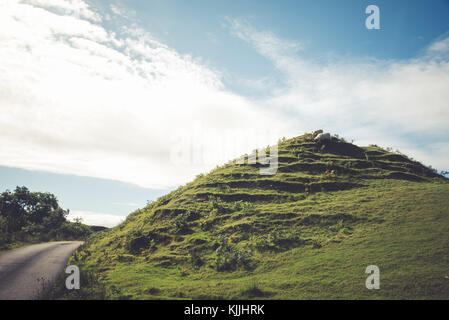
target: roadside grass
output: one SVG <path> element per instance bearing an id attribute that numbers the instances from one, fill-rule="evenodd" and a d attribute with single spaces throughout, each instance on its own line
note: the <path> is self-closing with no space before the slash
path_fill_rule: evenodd
<path id="1" fill-rule="evenodd" d="M 11 250 L 17 249 L 21 247 L 22 247 L 26 246 L 34 243 L 30 242 L 14 242 L 12 243 L 5 244 L 1 247 L 0 251 L 0 254 L 4 253 Z"/>
<path id="2" fill-rule="evenodd" d="M 80 268 L 80 289 L 72 289 L 70 290 L 66 288 L 66 279 L 68 275 L 63 272 L 55 280 L 51 282 L 45 279 L 36 279 L 39 281 L 40 285 L 39 289 L 36 295 L 36 300 L 105 300 L 107 296 L 107 289 L 100 281 L 97 273 L 87 268 Z"/>

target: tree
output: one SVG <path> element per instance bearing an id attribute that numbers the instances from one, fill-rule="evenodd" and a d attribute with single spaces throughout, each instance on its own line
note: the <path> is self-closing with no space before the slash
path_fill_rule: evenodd
<path id="1" fill-rule="evenodd" d="M 14 192 L 7 190 L 0 195 L 0 215 L 3 219 L 4 228 L 6 233 L 18 232 L 22 230 L 31 233 L 47 231 L 59 227 L 62 223 L 66 222 L 67 211 L 59 207 L 57 199 L 53 194 L 49 193 L 35 192 L 31 192 L 25 187 L 17 186 Z"/>

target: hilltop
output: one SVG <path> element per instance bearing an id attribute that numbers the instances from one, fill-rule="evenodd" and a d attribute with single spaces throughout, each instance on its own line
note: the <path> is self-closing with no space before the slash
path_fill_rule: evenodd
<path id="1" fill-rule="evenodd" d="M 72 259 L 71 263 L 79 265 L 86 272 L 98 273 L 108 298 L 164 299 L 169 298 L 225 299 L 236 298 L 302 299 L 343 298 L 449 298 L 449 269 L 449 238 L 447 232 L 449 224 L 449 185 L 446 179 L 433 170 L 404 155 L 375 146 L 359 147 L 335 136 L 329 141 L 317 144 L 310 133 L 290 139 L 282 139 L 278 145 L 278 170 L 274 176 L 259 175 L 260 164 L 248 162 L 254 154 L 246 155 L 244 164 L 234 160 L 204 175 L 134 212 L 119 226 L 92 236 Z M 380 267 L 382 281 L 381 290 L 366 290 L 365 285 L 365 267 L 373 264 Z"/>

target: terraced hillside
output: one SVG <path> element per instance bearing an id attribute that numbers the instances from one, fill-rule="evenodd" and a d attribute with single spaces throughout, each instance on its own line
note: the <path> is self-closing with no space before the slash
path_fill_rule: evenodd
<path id="1" fill-rule="evenodd" d="M 183 298 L 227 299 L 232 298 L 267 298 L 271 299 L 336 298 L 449 298 L 449 212 L 449 186 L 447 180 L 430 169 L 398 153 L 389 152 L 376 146 L 360 147 L 336 138 L 324 143 L 315 143 L 311 133 L 279 142 L 278 172 L 272 176 L 259 175 L 260 164 L 248 164 L 248 155 L 243 165 L 233 161 L 183 186 L 128 216 L 124 223 L 108 231 L 94 235 L 72 259 L 71 263 L 78 264 L 84 272 L 92 271 L 99 274 L 108 298 L 166 299 Z M 381 270 L 381 290 L 367 290 L 365 286 L 365 267 L 376 264 Z"/>

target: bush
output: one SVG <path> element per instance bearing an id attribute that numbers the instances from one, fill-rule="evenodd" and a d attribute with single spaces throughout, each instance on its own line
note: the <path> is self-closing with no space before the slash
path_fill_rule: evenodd
<path id="1" fill-rule="evenodd" d="M 91 229 L 79 221 L 72 223 L 66 220 L 66 216 L 70 212 L 61 208 L 58 203 L 57 199 L 53 194 L 38 192 L 31 192 L 25 187 L 18 187 L 12 192 L 8 190 L 0 194 L 0 247 L 19 241 L 24 242 L 49 241 L 52 240 L 68 240 L 83 239 L 92 233 Z"/>
<path id="2" fill-rule="evenodd" d="M 288 233 L 282 233 L 275 229 L 274 230 L 266 234 L 251 237 L 251 243 L 253 247 L 259 251 L 281 251 L 300 246 L 305 244 L 305 240 L 301 239 L 298 234 Z"/>
<path id="3" fill-rule="evenodd" d="M 259 288 L 256 283 L 253 283 L 251 286 L 241 292 L 240 296 L 246 299 L 250 299 L 264 297 L 268 297 L 272 295 L 272 293 L 270 292 L 266 292 Z"/>
<path id="4" fill-rule="evenodd" d="M 133 254 L 138 254 L 143 250 L 151 247 L 152 243 L 150 238 L 148 236 L 144 235 L 139 231 L 135 231 L 127 235 L 126 240 L 125 249 L 129 252 Z"/>
<path id="5" fill-rule="evenodd" d="M 7 243 L 6 225 L 6 219 L 0 216 L 0 249 L 4 248 L 4 247 Z"/>
<path id="6" fill-rule="evenodd" d="M 64 222 L 60 227 L 50 233 L 51 237 L 59 240 L 66 239 L 64 240 L 77 239 L 82 239 L 88 237 L 93 232 L 90 227 L 81 223 L 76 223 Z"/>
<path id="7" fill-rule="evenodd" d="M 208 201 L 208 209 L 212 216 L 213 215 L 217 215 L 226 213 L 226 206 L 224 202 L 218 197 L 213 196 L 209 196 Z"/>
<path id="8" fill-rule="evenodd" d="M 259 212 L 256 208 L 254 203 L 248 202 L 243 202 L 241 206 L 241 212 L 246 215 L 251 215 L 255 214 Z"/>
<path id="9" fill-rule="evenodd" d="M 248 270 L 252 268 L 252 261 L 251 261 L 253 254 L 250 250 L 245 250 L 237 247 L 236 245 L 229 243 L 228 239 L 221 235 L 216 241 L 217 248 L 215 251 L 215 267 L 217 271 L 231 271 L 236 269 L 241 268 Z"/>
<path id="10" fill-rule="evenodd" d="M 189 254 L 190 263 L 197 269 L 204 265 L 204 262 L 198 251 L 194 250 L 192 250 Z"/>
<path id="11" fill-rule="evenodd" d="M 183 234 L 187 232 L 189 228 L 188 227 L 188 221 L 191 215 L 190 211 L 181 214 L 178 214 L 173 220 L 173 224 L 170 230 L 171 233 L 176 234 Z"/>

